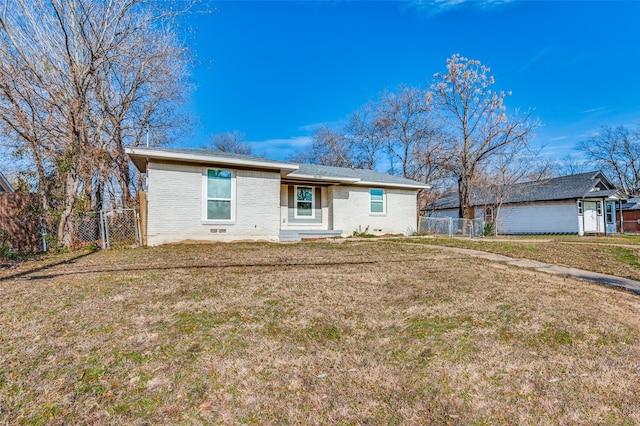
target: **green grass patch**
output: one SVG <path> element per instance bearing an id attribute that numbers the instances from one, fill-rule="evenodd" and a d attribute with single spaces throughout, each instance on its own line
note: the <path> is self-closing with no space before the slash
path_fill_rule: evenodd
<path id="1" fill-rule="evenodd" d="M 203 312 L 182 312 L 175 314 L 176 320 L 174 328 L 180 333 L 189 335 L 211 329 L 231 321 L 229 320 L 235 316 L 227 316 L 223 314 Z"/>

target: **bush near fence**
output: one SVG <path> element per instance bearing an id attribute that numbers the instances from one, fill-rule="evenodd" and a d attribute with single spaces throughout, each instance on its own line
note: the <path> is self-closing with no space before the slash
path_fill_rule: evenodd
<path id="1" fill-rule="evenodd" d="M 0 196 L 0 233 L 2 233 L 2 241 L 0 245 L 6 249 L 16 253 L 30 253 L 37 252 L 42 250 L 42 238 L 40 220 L 40 216 L 37 212 L 36 208 L 37 204 L 37 197 L 33 194 L 11 193 L 2 193 Z"/>

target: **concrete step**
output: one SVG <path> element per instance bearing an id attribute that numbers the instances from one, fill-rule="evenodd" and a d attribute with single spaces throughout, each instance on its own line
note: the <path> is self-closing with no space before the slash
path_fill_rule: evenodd
<path id="1" fill-rule="evenodd" d="M 300 241 L 304 239 L 322 239 L 340 237 L 342 234 L 342 230 L 281 230 L 279 236 L 279 241 L 282 242 Z"/>

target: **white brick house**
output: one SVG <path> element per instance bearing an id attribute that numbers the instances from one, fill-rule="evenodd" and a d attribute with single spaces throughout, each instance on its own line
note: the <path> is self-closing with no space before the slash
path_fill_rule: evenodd
<path id="1" fill-rule="evenodd" d="M 416 197 L 419 190 L 429 186 L 414 181 L 369 170 L 286 163 L 257 157 L 206 150 L 130 148 L 126 152 L 140 172 L 147 174 L 146 228 L 147 244 L 152 245 L 189 240 L 231 241 L 248 240 L 287 241 L 309 238 L 351 235 L 354 231 L 367 229 L 371 234 L 407 234 L 416 228 L 417 214 Z"/>

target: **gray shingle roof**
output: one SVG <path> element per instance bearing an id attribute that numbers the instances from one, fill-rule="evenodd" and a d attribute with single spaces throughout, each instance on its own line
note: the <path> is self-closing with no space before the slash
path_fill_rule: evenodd
<path id="1" fill-rule="evenodd" d="M 401 177 L 366 169 L 348 168 L 307 164 L 299 164 L 299 169 L 287 175 L 287 177 L 295 177 L 300 175 L 332 177 L 350 179 L 358 179 L 365 182 L 369 182 L 392 185 L 420 185 L 420 183 L 412 180 L 406 179 Z"/>
<path id="2" fill-rule="evenodd" d="M 608 197 L 619 193 L 602 172 L 598 171 L 584 173 L 571 175 L 537 181 L 521 183 L 507 187 L 502 191 L 489 188 L 479 188 L 473 191 L 471 199 L 473 205 L 496 204 L 496 192 L 503 192 L 502 204 L 541 201 L 549 201 L 595 197 Z M 457 192 L 446 194 L 424 210 L 458 208 L 459 204 Z"/>
<path id="3" fill-rule="evenodd" d="M 210 150 L 203 150 L 175 148 L 132 148 L 127 151 L 139 169 L 143 170 L 145 166 L 141 160 L 146 156 L 153 157 L 153 153 L 161 153 L 163 158 L 167 160 L 175 153 L 175 160 L 183 159 L 188 156 L 202 163 L 207 163 L 207 159 L 211 158 L 211 163 L 220 162 L 224 159 L 226 164 L 232 164 L 235 160 L 240 164 L 251 162 L 258 163 L 263 167 L 268 167 L 272 165 L 274 169 L 281 169 L 285 178 L 300 180 L 312 180 L 332 182 L 340 182 L 340 179 L 344 179 L 345 183 L 351 182 L 355 184 L 364 183 L 371 183 L 386 186 L 408 187 L 417 189 L 429 187 L 422 183 L 396 176 L 371 170 L 304 164 L 289 163 L 255 156 Z"/>
<path id="4" fill-rule="evenodd" d="M 640 198 L 631 198 L 626 202 L 622 204 L 622 209 L 625 210 L 640 210 Z"/>

